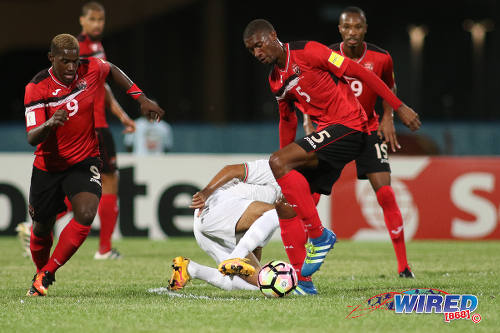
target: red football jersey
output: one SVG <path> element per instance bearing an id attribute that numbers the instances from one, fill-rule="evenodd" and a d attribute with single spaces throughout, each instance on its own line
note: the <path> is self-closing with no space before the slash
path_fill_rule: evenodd
<path id="1" fill-rule="evenodd" d="M 90 39 L 88 35 L 80 34 L 78 38 L 80 50 L 80 58 L 96 57 L 101 59 L 106 60 L 106 57 L 102 43 L 99 41 L 94 41 Z M 96 100 L 94 107 L 95 119 L 95 128 L 108 127 L 108 124 L 106 120 L 105 101 L 105 88 L 103 83 L 101 87 L 97 91 L 95 96 Z"/>
<path id="2" fill-rule="evenodd" d="M 391 90 L 394 86 L 394 77 L 393 62 L 389 53 L 375 45 L 364 42 L 364 51 L 362 57 L 355 61 L 365 68 L 373 72 L 384 81 L 384 82 Z M 375 104 L 378 96 L 375 92 L 365 85 L 359 79 L 344 76 L 351 88 L 363 107 L 368 117 L 368 125 L 370 131 L 377 131 L 379 124 L 379 117 L 375 110 Z M 330 48 L 344 56 L 343 47 L 343 42 L 330 45 Z"/>
<path id="3" fill-rule="evenodd" d="M 32 129 L 41 125 L 46 121 L 59 109 L 64 109 L 68 110 L 69 120 L 51 132 L 45 141 L 38 145 L 35 154 L 34 166 L 44 171 L 61 171 L 89 157 L 99 155 L 98 143 L 94 126 L 94 107 L 96 91 L 103 83 L 109 72 L 109 63 L 95 58 L 82 59 L 74 81 L 68 86 L 62 83 L 53 75 L 52 68 L 46 69 L 37 74 L 25 88 L 25 108 L 26 128 L 28 132 Z"/>
<path id="4" fill-rule="evenodd" d="M 311 120 L 318 125 L 317 130 L 321 129 L 333 124 L 340 124 L 361 131 L 367 131 L 366 114 L 343 77 L 344 72 L 350 60 L 334 52 L 324 45 L 313 41 L 290 42 L 284 45 L 287 52 L 287 61 L 283 71 L 275 64 L 269 76 L 270 87 L 278 102 L 281 114 L 288 112 L 294 112 L 292 107 L 293 103 L 298 103 L 301 111 L 310 116 Z"/>

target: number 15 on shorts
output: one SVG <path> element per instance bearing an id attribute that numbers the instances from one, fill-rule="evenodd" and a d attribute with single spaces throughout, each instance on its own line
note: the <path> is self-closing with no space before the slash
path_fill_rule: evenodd
<path id="1" fill-rule="evenodd" d="M 374 144 L 377 154 L 377 158 L 379 159 L 383 159 L 387 160 L 388 158 L 387 148 L 387 144 L 385 143 L 379 144 L 381 143 L 376 143 Z"/>

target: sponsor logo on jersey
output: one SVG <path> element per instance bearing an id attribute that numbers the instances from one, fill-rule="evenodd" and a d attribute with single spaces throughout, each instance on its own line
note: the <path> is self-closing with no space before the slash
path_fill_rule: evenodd
<path id="1" fill-rule="evenodd" d="M 61 92 L 61 89 L 59 88 L 57 89 L 53 92 L 52 91 L 52 95 L 57 96 L 60 90 Z"/>
<path id="2" fill-rule="evenodd" d="M 344 57 L 332 51 L 332 52 L 328 60 L 331 63 L 335 66 L 339 68 L 340 68 L 344 60 Z"/>

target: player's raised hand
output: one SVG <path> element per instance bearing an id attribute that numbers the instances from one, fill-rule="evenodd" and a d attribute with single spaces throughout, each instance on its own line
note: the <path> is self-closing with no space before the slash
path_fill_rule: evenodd
<path id="1" fill-rule="evenodd" d="M 68 113 L 67 111 L 63 109 L 58 109 L 47 122 L 47 126 L 51 128 L 53 128 L 64 125 L 64 124 L 69 118 Z"/>
<path id="2" fill-rule="evenodd" d="M 205 206 L 206 198 L 205 193 L 204 195 L 201 191 L 199 192 L 198 192 L 193 195 L 191 204 L 188 208 L 199 209 L 198 216 L 197 214 L 198 218 L 201 214 Z"/>
<path id="3" fill-rule="evenodd" d="M 412 109 L 403 103 L 396 111 L 402 123 L 413 131 L 415 131 L 419 129 L 421 125 L 418 114 Z"/>
<path id="4" fill-rule="evenodd" d="M 377 130 L 377 134 L 380 139 L 384 140 L 385 143 L 389 143 L 392 150 L 394 153 L 398 149 L 402 149 L 397 139 L 397 137 L 392 116 L 386 116 L 384 115 L 381 120 L 379 126 Z"/>
<path id="5" fill-rule="evenodd" d="M 159 107 L 157 103 L 149 99 L 142 94 L 140 98 L 139 96 L 138 102 L 140 103 L 140 108 L 141 112 L 145 117 L 151 121 L 155 121 L 159 122 L 162 117 L 164 116 L 165 112 L 161 107 Z"/>

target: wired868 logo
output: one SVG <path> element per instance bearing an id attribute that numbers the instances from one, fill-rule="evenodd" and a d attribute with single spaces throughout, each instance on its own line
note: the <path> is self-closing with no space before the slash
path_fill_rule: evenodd
<path id="1" fill-rule="evenodd" d="M 482 318 L 478 313 L 473 313 L 477 308 L 478 304 L 478 300 L 477 296 L 468 294 L 450 294 L 439 289 L 427 288 L 422 289 L 413 289 L 400 292 L 389 292 L 373 296 L 366 301 L 366 304 L 362 304 L 355 306 L 349 306 L 354 308 L 345 318 L 357 318 L 377 310 L 384 310 L 393 311 L 397 314 L 404 314 L 417 313 L 415 314 L 430 313 L 443 314 L 444 321 L 449 322 L 453 320 L 462 319 L 470 320 L 478 324 Z"/>

